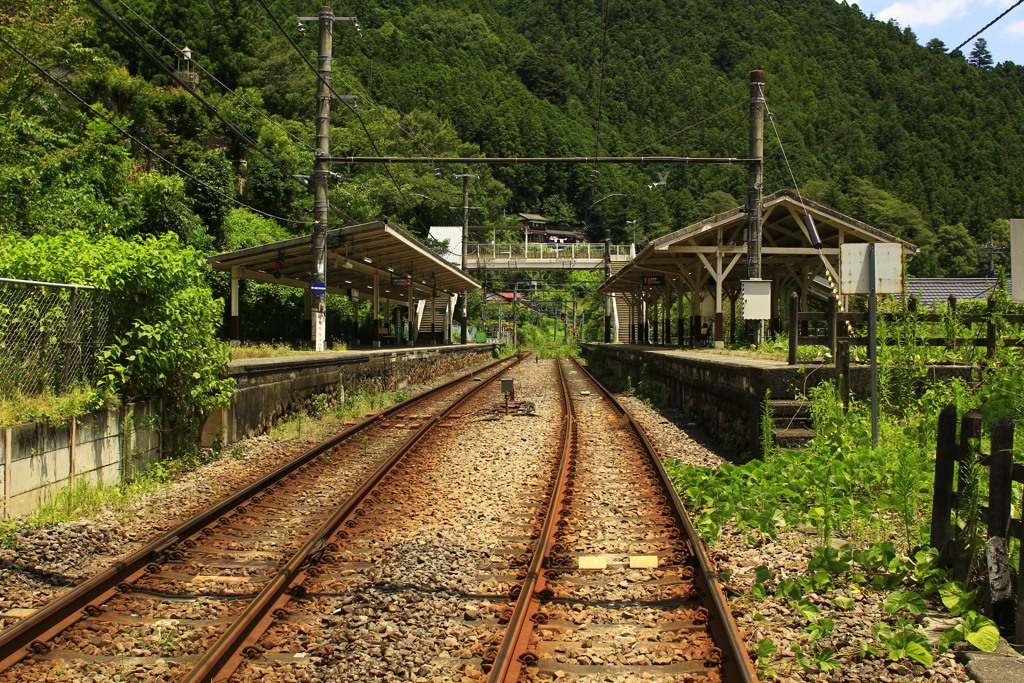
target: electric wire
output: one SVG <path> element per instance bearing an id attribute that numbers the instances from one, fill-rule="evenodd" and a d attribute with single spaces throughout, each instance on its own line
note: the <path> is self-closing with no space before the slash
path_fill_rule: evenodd
<path id="1" fill-rule="evenodd" d="M 394 120 L 368 96 L 366 98 L 370 105 L 388 122 L 404 134 L 413 142 L 425 151 L 428 156 L 438 156 L 428 145 L 402 126 L 400 122 Z M 368 93 L 372 91 L 373 68 L 376 60 L 376 56 L 362 30 L 357 29 L 356 33 L 364 52 L 369 60 L 370 70 L 366 87 Z M 377 77 L 390 97 L 392 106 L 398 114 L 400 118 L 406 116 L 398 104 L 398 99 L 387 80 L 382 77 Z M 342 0 L 342 7 L 346 14 L 351 16 L 347 3 Z"/>
<path id="2" fill-rule="evenodd" d="M 304 182 L 296 177 L 281 161 L 277 159 L 222 115 L 216 107 L 182 80 L 174 70 L 169 68 L 160 57 L 153 53 L 129 25 L 99 0 L 91 0 L 92 4 L 116 25 L 120 30 L 128 36 L 143 53 L 169 77 L 206 107 L 208 111 L 224 123 L 228 128 L 251 148 L 258 152 L 288 178 L 304 186 Z M 340 210 L 335 210 L 351 224 L 356 224 L 357 221 Z"/>
<path id="3" fill-rule="evenodd" d="M 310 225 L 310 221 L 303 221 L 277 216 L 252 207 L 210 185 L 181 168 L 141 141 L 116 123 L 112 118 L 93 108 L 91 104 L 72 90 L 64 83 L 32 59 L 0 34 L 0 41 L 24 60 L 43 76 L 51 81 L 84 106 L 89 113 L 101 119 L 110 125 L 120 134 L 156 157 L 180 174 L 189 178 L 208 190 L 229 201 L 241 207 L 270 219 L 293 224 Z"/>
<path id="4" fill-rule="evenodd" d="M 296 143 L 311 151 L 315 151 L 314 147 L 289 131 L 273 119 L 265 112 L 251 103 L 221 81 L 211 72 L 195 60 L 190 60 L 192 64 L 200 70 L 209 78 L 218 84 L 228 93 L 240 101 L 258 115 L 282 132 Z M 130 12 L 143 24 L 162 39 L 176 51 L 180 50 L 177 45 L 150 23 L 134 9 L 121 0 L 117 0 L 119 4 Z"/>
<path id="5" fill-rule="evenodd" d="M 307 66 L 314 72 L 318 81 L 323 83 L 331 93 L 341 101 L 357 118 L 373 150 L 378 156 L 382 156 L 370 131 L 359 111 L 345 100 L 335 91 L 330 82 L 325 79 L 303 53 L 268 6 L 264 0 L 257 0 L 270 19 Z M 427 228 L 413 211 L 411 206 L 400 185 L 390 170 L 389 166 L 385 164 L 383 168 L 387 176 L 395 186 L 401 201 L 405 204 L 406 209 L 412 214 L 425 233 L 429 232 Z M 329 208 L 338 211 L 334 206 L 329 204 Z"/>
<path id="6" fill-rule="evenodd" d="M 725 114 L 745 104 L 741 102 L 719 112 L 687 126 L 651 143 L 632 152 L 625 156 L 635 156 L 641 152 L 694 128 Z"/>
<path id="7" fill-rule="evenodd" d="M 860 116 L 809 152 L 805 157 L 797 160 L 798 164 L 816 157 L 820 151 L 829 146 L 841 137 L 902 94 L 911 86 L 945 62 L 945 60 L 937 60 L 911 78 L 907 83 Z M 950 59 L 961 49 L 1022 4 L 1024 4 L 1024 0 L 1018 0 L 968 38 L 947 53 L 946 60 Z"/>

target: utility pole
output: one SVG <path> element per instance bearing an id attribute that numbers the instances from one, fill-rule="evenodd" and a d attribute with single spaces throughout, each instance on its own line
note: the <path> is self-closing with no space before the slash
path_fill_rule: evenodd
<path id="1" fill-rule="evenodd" d="M 332 66 L 333 10 L 328 6 L 322 6 L 319 15 L 319 37 L 318 78 L 315 121 L 316 127 L 315 156 L 313 173 L 314 217 L 312 247 L 314 254 L 315 271 L 312 292 L 312 340 L 316 351 L 324 351 L 326 344 L 326 262 L 327 258 L 326 233 L 328 226 L 328 183 L 330 164 L 326 160 L 330 153 L 330 117 Z"/>
<path id="2" fill-rule="evenodd" d="M 462 174 L 452 174 L 457 178 L 462 178 L 462 233 L 461 256 L 461 267 L 463 272 L 467 272 L 469 223 L 469 212 L 470 208 L 469 201 L 469 178 L 478 178 L 480 176 L 468 173 L 468 169 L 464 167 Z M 461 297 L 461 344 L 468 344 L 468 292 L 462 292 Z"/>
<path id="3" fill-rule="evenodd" d="M 762 204 L 765 100 L 764 95 L 764 75 L 762 70 L 753 70 L 750 75 L 749 126 L 749 143 L 748 190 L 746 207 L 747 217 L 747 279 L 760 279 L 762 260 Z M 755 343 L 761 343 L 763 327 L 762 322 L 755 322 Z"/>
<path id="4" fill-rule="evenodd" d="M 613 295 L 605 295 L 604 337 L 604 343 L 611 343 L 612 321 L 613 306 L 612 301 Z M 609 280 L 612 276 L 610 247 L 611 239 L 611 231 L 606 229 L 604 233 L 604 258 L 605 281 Z"/>
<path id="5" fill-rule="evenodd" d="M 312 320 L 312 340 L 316 351 L 323 351 L 326 345 L 326 274 L 327 258 L 326 235 L 328 227 L 328 179 L 330 175 L 330 108 L 332 96 L 333 26 L 334 21 L 355 21 L 355 17 L 334 17 L 331 6 L 322 6 L 318 17 L 298 17 L 299 23 L 317 21 L 319 29 L 318 81 L 317 86 L 315 120 L 315 155 L 312 181 L 314 198 L 312 243 L 313 259 L 315 265 L 311 296 Z"/>

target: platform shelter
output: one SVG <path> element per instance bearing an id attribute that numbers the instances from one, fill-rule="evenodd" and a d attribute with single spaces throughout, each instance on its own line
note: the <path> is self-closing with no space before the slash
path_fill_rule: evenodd
<path id="1" fill-rule="evenodd" d="M 711 217 L 654 240 L 601 286 L 599 291 L 625 300 L 625 322 L 629 329 L 628 341 L 639 343 L 671 343 L 671 313 L 673 301 L 678 301 L 677 345 L 706 345 L 724 346 L 724 301 L 729 299 L 733 321 L 737 320 L 736 306 L 746 274 L 748 213 L 741 207 Z M 895 242 L 902 244 L 905 263 L 918 251 L 916 245 L 784 189 L 763 199 L 761 279 L 771 281 L 771 319 L 779 321 L 782 295 L 795 290 L 800 296 L 801 310 L 808 310 L 808 300 L 822 276 L 838 296 L 840 247 L 846 243 Z M 684 319 L 684 300 L 688 300 L 689 320 Z"/>
<path id="2" fill-rule="evenodd" d="M 457 267 L 447 262 L 408 233 L 385 221 L 329 229 L 326 234 L 327 252 L 326 292 L 346 296 L 355 302 L 366 298 L 372 301 L 372 342 L 416 343 L 424 320 L 429 319 L 426 330 L 438 330 L 433 340 L 449 339 L 456 297 L 461 293 L 480 288 L 480 284 Z M 215 269 L 229 272 L 231 276 L 230 337 L 238 340 L 240 312 L 237 282 L 247 279 L 301 288 L 306 292 L 305 303 L 308 318 L 315 265 L 311 235 L 236 250 L 208 257 L 208 263 Z"/>

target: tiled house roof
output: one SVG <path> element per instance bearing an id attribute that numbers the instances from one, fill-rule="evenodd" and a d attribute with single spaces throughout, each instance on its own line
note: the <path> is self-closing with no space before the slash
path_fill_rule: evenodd
<path id="1" fill-rule="evenodd" d="M 939 304 L 946 303 L 951 295 L 960 300 L 972 300 L 985 298 L 998 284 L 998 279 L 993 277 L 987 278 L 964 278 L 906 278 L 904 288 L 905 294 L 916 296 L 920 304 L 928 307 Z M 1009 289 L 1009 281 L 1005 284 Z"/>

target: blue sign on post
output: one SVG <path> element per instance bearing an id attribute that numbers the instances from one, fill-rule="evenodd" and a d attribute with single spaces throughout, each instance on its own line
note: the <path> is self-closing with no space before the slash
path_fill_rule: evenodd
<path id="1" fill-rule="evenodd" d="M 322 295 L 326 294 L 326 288 L 325 283 L 321 282 L 313 282 L 311 285 L 311 293 L 314 295 Z"/>

